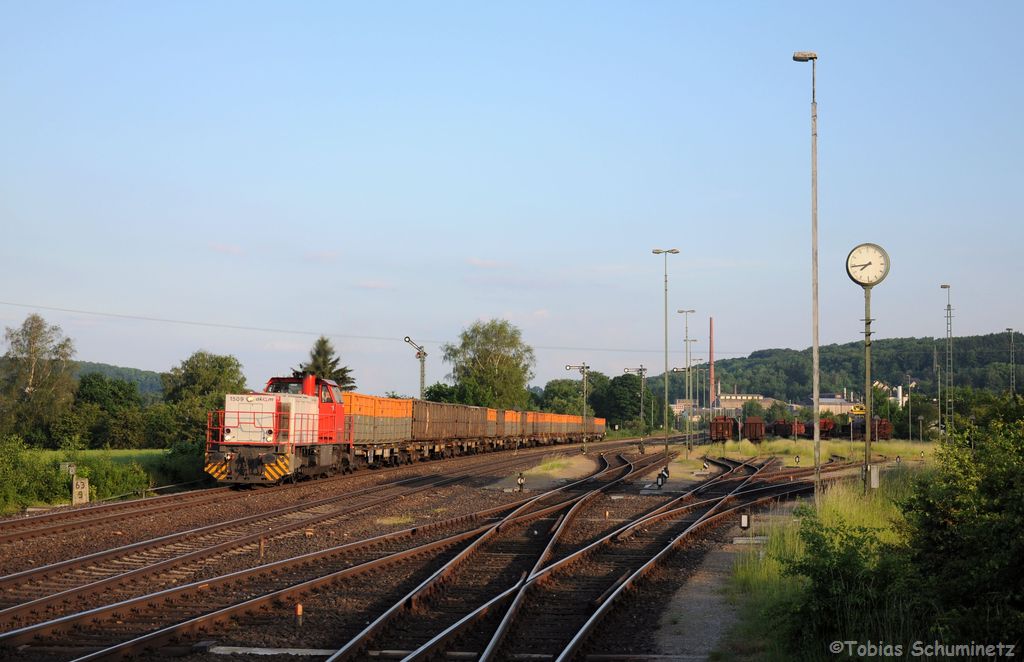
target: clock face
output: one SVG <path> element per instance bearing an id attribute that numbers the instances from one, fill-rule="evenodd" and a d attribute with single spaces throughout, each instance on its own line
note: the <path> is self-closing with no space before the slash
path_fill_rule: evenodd
<path id="1" fill-rule="evenodd" d="M 846 263 L 847 272 L 851 279 L 858 284 L 869 287 L 879 283 L 885 278 L 889 270 L 889 258 L 886 252 L 880 246 L 870 243 L 865 243 L 854 248 L 848 256 Z"/>

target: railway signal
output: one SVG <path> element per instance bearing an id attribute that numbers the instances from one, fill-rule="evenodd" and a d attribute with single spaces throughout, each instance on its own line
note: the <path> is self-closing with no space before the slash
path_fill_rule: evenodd
<path id="1" fill-rule="evenodd" d="M 405 336 L 404 341 L 412 346 L 416 351 L 416 356 L 420 363 L 420 388 L 419 397 L 422 401 L 424 397 L 425 385 L 425 361 L 427 354 L 423 347 L 414 342 L 409 336 Z"/>

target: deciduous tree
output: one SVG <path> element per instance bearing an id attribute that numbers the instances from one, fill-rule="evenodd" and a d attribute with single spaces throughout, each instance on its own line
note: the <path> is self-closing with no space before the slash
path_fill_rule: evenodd
<path id="1" fill-rule="evenodd" d="M 65 336 L 59 326 L 49 324 L 40 316 L 33 313 L 28 316 L 19 328 L 6 327 L 5 338 L 8 348 L 4 356 L 0 408 L 4 420 L 0 421 L 2 429 L 15 432 L 32 445 L 45 445 L 48 441 L 47 427 L 70 406 L 75 387 L 72 375 L 74 349 L 73 342 Z"/>
<path id="2" fill-rule="evenodd" d="M 474 405 L 501 408 L 525 408 L 529 401 L 527 383 L 533 376 L 532 369 L 535 363 L 534 353 L 531 347 L 524 343 L 519 329 L 507 321 L 494 319 L 487 322 L 476 322 L 461 333 L 458 345 L 447 343 L 442 346 L 443 360 L 452 365 L 451 379 L 467 398 L 463 402 Z"/>

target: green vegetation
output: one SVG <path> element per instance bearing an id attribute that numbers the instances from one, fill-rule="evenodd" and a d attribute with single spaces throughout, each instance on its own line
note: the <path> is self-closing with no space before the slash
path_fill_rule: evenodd
<path id="1" fill-rule="evenodd" d="M 568 466 L 569 461 L 565 459 L 559 458 L 545 461 L 535 467 L 534 467 L 523 473 L 530 474 L 551 473 L 563 469 Z"/>
<path id="2" fill-rule="evenodd" d="M 934 463 L 926 469 L 904 466 L 884 473 L 880 491 L 865 499 L 857 482 L 829 486 L 818 513 L 806 505 L 797 510 L 799 520 L 771 525 L 767 550 L 752 550 L 737 561 L 733 582 L 734 594 L 741 600 L 742 622 L 725 644 L 720 659 L 815 660 L 827 658 L 826 647 L 833 640 L 881 641 L 902 645 L 905 658 L 913 641 L 1016 643 L 1019 647 L 1024 631 L 1024 573 L 1019 562 L 1024 556 L 1024 484 L 1024 419 L 1010 425 L 998 421 L 985 430 L 972 430 L 934 449 Z"/>
<path id="3" fill-rule="evenodd" d="M 773 439 L 757 444 L 746 440 L 725 442 L 724 453 L 727 457 L 746 458 L 758 455 L 765 456 L 778 456 L 788 465 L 795 465 L 795 457 L 800 455 L 800 466 L 813 465 L 813 454 L 814 444 L 812 440 Z M 885 456 L 892 459 L 898 456 L 909 463 L 918 462 L 922 459 L 930 461 L 938 444 L 931 442 L 912 442 L 900 440 L 872 441 L 872 454 Z M 820 441 L 822 462 L 827 462 L 832 454 L 852 460 L 862 460 L 864 452 L 864 441 L 853 442 L 833 439 Z M 722 453 L 723 444 L 714 444 L 707 447 L 710 453 Z"/>
<path id="4" fill-rule="evenodd" d="M 527 389 L 528 381 L 532 378 L 535 359 L 533 349 L 523 342 L 520 330 L 506 320 L 493 319 L 487 322 L 476 322 L 461 333 L 458 344 L 447 343 L 442 346 L 443 360 L 452 365 L 451 379 L 454 385 L 436 384 L 427 389 L 426 399 L 443 402 L 454 402 L 495 408 L 527 409 L 532 397 Z"/>
<path id="5" fill-rule="evenodd" d="M 60 468 L 60 462 L 72 462 L 76 464 L 76 476 L 90 480 L 90 500 L 104 499 L 129 494 L 139 494 L 150 487 L 150 477 L 137 460 L 139 451 L 134 458 L 125 453 L 116 455 L 112 452 L 46 451 L 27 448 L 22 440 L 14 435 L 0 436 L 0 514 L 9 514 L 30 506 L 70 502 L 71 476 Z"/>

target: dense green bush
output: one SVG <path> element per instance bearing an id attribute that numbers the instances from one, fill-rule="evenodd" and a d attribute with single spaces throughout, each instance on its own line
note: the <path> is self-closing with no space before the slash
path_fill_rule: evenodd
<path id="1" fill-rule="evenodd" d="M 161 476 L 169 483 L 180 483 L 200 480 L 209 477 L 203 470 L 205 457 L 205 442 L 200 440 L 191 441 L 185 440 L 180 440 L 171 443 L 170 447 L 165 456 L 158 462 L 157 468 Z"/>
<path id="2" fill-rule="evenodd" d="M 800 589 L 772 610 L 786 643 L 796 658 L 817 659 L 823 642 L 836 640 L 883 641 L 906 644 L 919 639 L 953 642 L 1024 643 L 1024 485 L 1024 420 L 1009 425 L 997 421 L 984 431 L 970 429 L 937 449 L 935 469 L 914 480 L 910 493 L 897 502 L 903 518 L 884 528 L 849 525 L 840 518 L 827 524 L 810 508 L 802 509 L 799 531 L 801 551 L 777 559 Z"/>
<path id="3" fill-rule="evenodd" d="M 14 435 L 8 435 L 0 438 L 0 512 L 9 513 L 34 505 L 70 502 L 71 476 L 59 468 L 62 460 L 76 463 L 77 476 L 90 479 L 90 500 L 103 499 L 124 494 L 140 493 L 150 486 L 150 477 L 137 462 L 117 462 L 105 455 L 85 455 L 72 450 L 59 456 L 27 448 L 22 439 Z"/>
<path id="4" fill-rule="evenodd" d="M 839 518 L 836 524 L 825 525 L 811 508 L 803 507 L 797 512 L 801 519 L 799 538 L 803 545 L 803 553 L 795 558 L 782 559 L 785 574 L 803 580 L 796 601 L 785 610 L 784 621 L 787 637 L 796 649 L 811 649 L 822 641 L 845 640 L 899 642 L 913 640 L 926 632 L 926 610 L 920 602 L 915 586 L 916 573 L 910 563 L 906 542 L 885 542 L 882 529 L 852 525 Z"/>
<path id="5" fill-rule="evenodd" d="M 912 560 L 920 575 L 920 589 L 934 607 L 937 633 L 948 638 L 953 638 L 1021 643 L 1024 633 L 1024 440 L 1024 419 L 1012 424 L 996 422 L 983 434 L 970 430 L 950 444 L 944 444 L 938 454 L 939 466 L 928 481 L 920 481 L 905 507 Z"/>
<path id="6" fill-rule="evenodd" d="M 70 496 L 70 476 L 60 472 L 59 462 L 45 460 L 41 454 L 29 451 L 20 437 L 13 435 L 0 436 L 0 512 L 7 513 L 21 509 L 34 504 L 47 503 L 57 500 L 62 496 L 67 500 Z"/>

